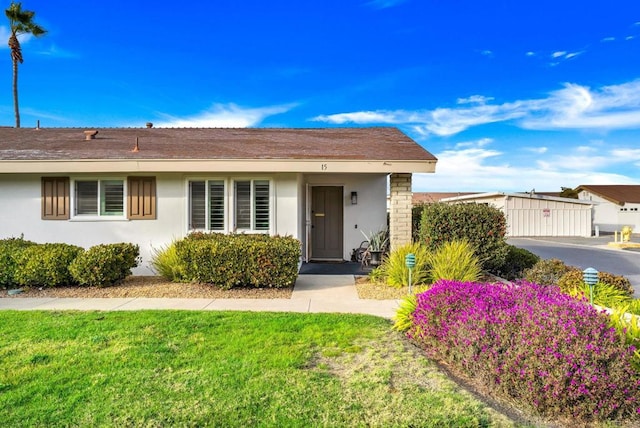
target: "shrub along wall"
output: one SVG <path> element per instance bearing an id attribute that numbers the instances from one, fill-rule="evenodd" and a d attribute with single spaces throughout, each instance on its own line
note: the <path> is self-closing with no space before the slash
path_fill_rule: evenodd
<path id="1" fill-rule="evenodd" d="M 15 279 L 17 283 L 22 286 L 38 286 L 53 287 L 76 284 L 69 270 L 69 266 L 74 259 L 84 250 L 80 247 L 61 243 L 48 243 L 29 246 L 16 257 L 16 266 Z"/>
<path id="2" fill-rule="evenodd" d="M 0 288 L 10 288 L 16 286 L 17 282 L 15 276 L 17 260 L 24 249 L 36 244 L 33 242 L 25 240 L 21 237 L 19 238 L 9 238 L 0 240 Z"/>
<path id="3" fill-rule="evenodd" d="M 298 273 L 298 266 L 301 254 L 300 242 L 292 237 L 271 236 L 259 234 L 253 235 L 237 234 L 237 235 L 194 233 L 184 239 L 175 243 L 175 250 L 185 280 L 213 284 L 225 289 L 240 286 L 267 287 L 287 287 L 294 284 Z"/>
<path id="4" fill-rule="evenodd" d="M 420 225 L 419 238 L 420 242 L 426 244 L 430 250 L 434 250 L 446 242 L 457 240 L 467 240 L 475 249 L 476 253 L 482 264 L 483 268 L 493 273 L 499 273 L 504 264 L 509 250 L 505 241 L 506 229 L 506 220 L 503 213 L 496 208 L 488 205 L 475 203 L 457 204 L 434 203 L 421 206 L 422 214 Z"/>
<path id="5" fill-rule="evenodd" d="M 107 244 L 95 246 L 86 251 L 82 247 L 61 243 L 52 243 L 38 244 L 18 238 L 9 238 L 0 241 L 0 287 L 7 288 L 23 286 L 54 287 L 79 284 L 84 285 L 109 286 L 122 281 L 131 273 L 131 269 L 139 264 L 139 249 L 137 245 L 126 243 Z"/>
<path id="6" fill-rule="evenodd" d="M 69 269 L 75 281 L 82 285 L 97 286 L 106 286 L 120 283 L 129 275 L 131 275 L 131 269 L 139 265 L 139 249 L 138 245 L 127 243 L 118 243 L 116 244 L 105 244 L 94 246 L 78 255 L 70 265 Z"/>

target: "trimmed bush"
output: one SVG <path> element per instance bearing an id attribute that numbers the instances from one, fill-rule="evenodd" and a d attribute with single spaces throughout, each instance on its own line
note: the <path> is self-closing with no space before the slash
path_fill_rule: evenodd
<path id="1" fill-rule="evenodd" d="M 577 270 L 577 268 L 571 266 L 567 266 L 564 262 L 558 259 L 545 259 L 539 261 L 532 267 L 523 271 L 523 279 L 529 282 L 544 285 L 557 285 L 561 277 L 572 270 Z"/>
<path id="2" fill-rule="evenodd" d="M 384 258 L 382 264 L 370 273 L 370 278 L 372 281 L 385 284 L 395 288 L 401 288 L 408 285 L 409 281 L 409 270 L 406 266 L 406 256 L 411 253 L 415 254 L 416 264 L 412 271 L 412 285 L 424 285 L 432 283 L 428 272 L 429 268 L 428 259 L 429 254 L 425 246 L 418 243 L 403 245 Z"/>
<path id="3" fill-rule="evenodd" d="M 412 206 L 412 241 L 417 243 L 420 239 L 420 228 L 423 212 L 425 208 L 426 204 L 423 203 Z"/>
<path id="4" fill-rule="evenodd" d="M 184 269 L 184 277 L 189 281 L 214 284 L 224 289 L 228 289 L 239 286 L 268 287 L 287 287 L 293 285 L 297 277 L 301 251 L 300 242 L 292 237 L 269 236 L 260 234 L 252 235 L 235 235 L 194 233 L 175 243 L 177 256 Z"/>
<path id="5" fill-rule="evenodd" d="M 25 240 L 21 237 L 19 238 L 9 238 L 0 240 L 0 287 L 4 288 L 8 288 L 16 286 L 17 282 L 15 278 L 15 274 L 17 265 L 17 260 L 24 249 L 36 244 L 33 242 Z"/>
<path id="6" fill-rule="evenodd" d="M 507 244 L 507 254 L 503 266 L 499 267 L 495 274 L 500 277 L 509 280 L 522 279 L 524 270 L 532 268 L 536 263 L 540 261 L 540 257 L 528 250 Z"/>
<path id="7" fill-rule="evenodd" d="M 94 246 L 79 254 L 69 267 L 70 272 L 75 281 L 81 285 L 98 286 L 108 286 L 120 283 L 129 275 L 131 275 L 131 269 L 138 266 L 139 260 L 139 249 L 138 245 L 127 243 L 116 243 L 114 244 L 103 244 Z"/>
<path id="8" fill-rule="evenodd" d="M 633 295 L 634 291 L 629 279 L 621 275 L 616 275 L 611 273 L 605 272 L 598 272 L 598 278 L 599 282 L 609 284 L 613 286 L 629 296 Z"/>
<path id="9" fill-rule="evenodd" d="M 423 206 L 422 217 L 420 225 L 420 242 L 424 243 L 431 252 L 446 242 L 457 240 L 466 240 L 474 247 L 483 269 L 487 270 L 492 273 L 497 273 L 504 264 L 508 251 L 507 245 L 505 241 L 506 227 L 506 220 L 503 213 L 496 208 L 488 205 L 475 203 L 459 204 L 432 203 Z"/>
<path id="10" fill-rule="evenodd" d="M 634 349 L 626 344 L 616 331 L 608 326 L 609 318 L 590 306 L 560 292 L 559 288 L 528 283 L 508 284 L 464 283 L 456 281 L 439 281 L 428 290 L 417 295 L 417 305 L 408 334 L 431 355 L 445 361 L 491 390 L 546 417 L 571 419 L 575 422 L 633 419 L 640 418 L 640 375 L 632 366 Z"/>
<path id="11" fill-rule="evenodd" d="M 83 250 L 81 247 L 60 243 L 46 243 L 33 245 L 26 247 L 16 258 L 16 262 L 15 281 L 22 286 L 32 286 L 53 287 L 65 285 L 71 285 L 75 283 L 69 270 L 69 266 L 73 261 Z"/>
<path id="12" fill-rule="evenodd" d="M 463 281 L 475 281 L 479 279 L 482 272 L 479 260 L 475 255 L 475 251 L 472 245 L 466 240 L 454 240 L 443 244 L 428 256 L 428 262 L 430 266 L 429 273 L 433 282 L 441 279 L 445 279 Z"/>

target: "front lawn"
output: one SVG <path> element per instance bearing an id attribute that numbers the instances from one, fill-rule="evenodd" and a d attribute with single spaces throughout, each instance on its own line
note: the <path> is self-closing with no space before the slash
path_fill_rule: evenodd
<path id="1" fill-rule="evenodd" d="M 375 317 L 357 315 L 165 311 L 117 312 L 34 312 L 0 311 L 0 420 L 3 426 L 419 426 L 516 426 L 507 417 L 492 410 L 462 390 L 390 328 L 389 322 Z"/>

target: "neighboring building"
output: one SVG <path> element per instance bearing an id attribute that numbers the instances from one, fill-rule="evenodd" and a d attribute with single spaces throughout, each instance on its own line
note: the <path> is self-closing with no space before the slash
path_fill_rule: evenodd
<path id="1" fill-rule="evenodd" d="M 594 202 L 593 217 L 594 228 L 597 227 L 599 231 L 608 232 L 620 231 L 623 226 L 631 226 L 636 232 L 640 232 L 640 185 L 581 185 L 576 188 L 579 194 L 579 199 Z"/>
<path id="2" fill-rule="evenodd" d="M 412 196 L 412 202 L 414 206 L 417 205 L 427 203 L 435 203 L 447 198 L 462 196 L 466 196 L 478 194 L 478 192 L 414 192 Z"/>
<path id="3" fill-rule="evenodd" d="M 140 245 L 143 262 L 135 274 L 150 274 L 149 262 L 154 249 L 158 249 L 194 230 L 228 233 L 264 233 L 294 236 L 303 243 L 303 260 L 348 260 L 352 249 L 360 245 L 363 231 L 378 230 L 386 225 L 386 195 L 390 193 L 390 230 L 392 247 L 411 241 L 411 173 L 431 173 L 435 171 L 436 158 L 396 128 L 254 129 L 223 129 L 148 128 L 62 129 L 0 128 L 0 238 L 20 236 L 38 242 L 64 242 L 87 247 L 101 243 L 130 242 Z"/>
<path id="4" fill-rule="evenodd" d="M 499 209 L 505 214 L 507 225 L 507 236 L 514 237 L 541 236 L 578 236 L 587 237 L 591 236 L 592 215 L 592 203 L 569 198 L 564 198 L 542 195 L 534 193 L 502 193 L 497 192 L 470 195 L 443 199 L 440 202 L 451 203 L 480 203 L 489 204 Z"/>

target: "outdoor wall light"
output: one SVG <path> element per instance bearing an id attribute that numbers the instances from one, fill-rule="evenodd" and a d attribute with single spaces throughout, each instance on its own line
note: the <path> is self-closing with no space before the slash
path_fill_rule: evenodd
<path id="1" fill-rule="evenodd" d="M 356 205 L 358 201 L 358 197 L 357 192 L 353 191 L 352 193 L 351 191 L 351 203 L 352 205 Z"/>

